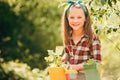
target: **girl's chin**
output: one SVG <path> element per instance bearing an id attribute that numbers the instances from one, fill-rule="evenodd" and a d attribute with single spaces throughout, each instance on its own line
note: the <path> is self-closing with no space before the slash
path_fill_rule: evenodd
<path id="1" fill-rule="evenodd" d="M 72 30 L 79 30 L 81 28 L 77 26 L 76 26 L 72 28 L 74 29 Z"/>
<path id="2" fill-rule="evenodd" d="M 80 29 L 78 28 L 73 28 L 73 30 L 77 31 L 78 30 Z"/>

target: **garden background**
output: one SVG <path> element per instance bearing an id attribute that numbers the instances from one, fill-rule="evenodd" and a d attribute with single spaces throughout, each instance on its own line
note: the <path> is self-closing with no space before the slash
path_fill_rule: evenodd
<path id="1" fill-rule="evenodd" d="M 48 80 L 49 78 L 47 68 L 48 68 L 50 64 L 54 63 L 54 56 L 56 56 L 53 51 L 49 51 L 47 50 L 51 50 L 55 51 L 56 46 L 63 46 L 62 42 L 61 27 L 61 19 L 64 8 L 66 4 L 65 0 L 0 0 L 0 80 Z M 100 75 L 101 73 L 102 80 L 120 80 L 120 0 L 83 0 L 83 2 L 89 9 L 91 15 L 92 23 L 92 27 L 95 31 L 99 37 L 101 41 L 102 48 L 101 52 L 102 56 L 102 65 L 100 71 Z M 61 57 L 61 55 L 58 56 Z"/>

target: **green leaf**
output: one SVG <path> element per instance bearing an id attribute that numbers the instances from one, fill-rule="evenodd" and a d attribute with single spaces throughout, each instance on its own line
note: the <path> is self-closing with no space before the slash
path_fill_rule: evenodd
<path id="1" fill-rule="evenodd" d="M 113 32 L 116 32 L 117 30 L 117 28 L 113 28 Z"/>
<path id="2" fill-rule="evenodd" d="M 108 34 L 112 32 L 112 29 L 110 27 L 107 31 L 107 35 Z"/>
<path id="3" fill-rule="evenodd" d="M 101 0 L 101 4 L 104 5 L 106 2 L 106 0 Z"/>
<path id="4" fill-rule="evenodd" d="M 109 0 L 108 1 L 109 6 L 113 7 L 112 6 L 112 2 L 113 1 Z"/>
<path id="5" fill-rule="evenodd" d="M 115 0 L 112 1 L 116 4 L 118 2 Z"/>

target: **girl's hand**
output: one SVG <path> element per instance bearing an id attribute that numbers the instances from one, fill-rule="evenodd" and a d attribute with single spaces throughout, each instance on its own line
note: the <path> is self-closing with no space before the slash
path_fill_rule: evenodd
<path id="1" fill-rule="evenodd" d="M 70 70 L 70 69 L 79 71 L 82 70 L 83 70 L 83 65 L 82 64 L 79 64 L 75 65 L 68 65 L 67 69 Z"/>
<path id="2" fill-rule="evenodd" d="M 68 61 L 68 58 L 70 58 L 66 55 L 63 55 L 62 60 L 61 61 L 65 63 L 69 62 Z"/>
<path id="3" fill-rule="evenodd" d="M 70 70 L 77 70 L 77 65 L 68 65 L 67 69 Z"/>

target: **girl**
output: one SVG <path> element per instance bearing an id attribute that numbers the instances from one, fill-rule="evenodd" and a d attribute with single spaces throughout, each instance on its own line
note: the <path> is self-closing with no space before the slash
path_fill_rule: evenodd
<path id="1" fill-rule="evenodd" d="M 69 5 L 70 4 L 66 10 L 65 11 L 63 15 L 63 27 L 64 31 L 63 36 L 64 34 L 63 39 L 64 44 L 65 48 L 64 51 L 65 53 L 63 57 L 62 61 L 67 62 L 69 62 L 68 68 L 66 69 L 70 69 L 77 70 L 79 73 L 79 80 L 85 80 L 84 69 L 84 67 L 83 66 L 86 61 L 90 59 L 94 59 L 98 62 L 102 61 L 101 60 L 100 49 L 101 49 L 100 42 L 98 38 L 92 30 L 91 26 L 90 17 L 88 10 L 82 3 L 81 5 L 81 1 L 76 2 L 68 1 Z"/>

